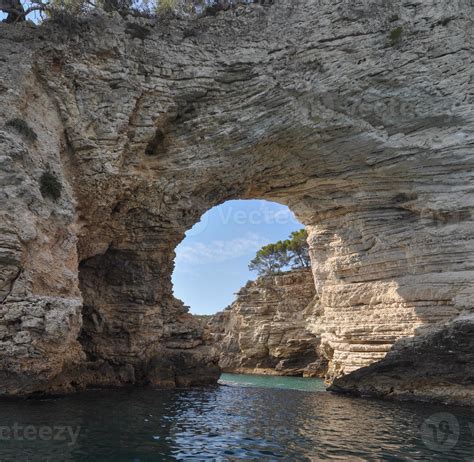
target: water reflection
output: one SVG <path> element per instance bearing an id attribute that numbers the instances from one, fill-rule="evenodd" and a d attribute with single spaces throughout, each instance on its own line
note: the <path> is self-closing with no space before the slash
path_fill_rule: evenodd
<path id="1" fill-rule="evenodd" d="M 231 460 L 308 460 L 473 460 L 474 446 L 469 426 L 474 420 L 472 409 L 452 408 L 428 405 L 363 400 L 334 396 L 328 393 L 265 388 L 220 386 L 204 389 L 166 391 L 153 389 L 97 391 L 57 400 L 29 401 L 7 401 L 0 404 L 0 416 L 3 426 L 21 425 L 81 427 L 76 444 L 65 441 L 19 440 L 0 440 L 0 460 L 103 461 Z M 453 447 L 432 446 L 433 441 L 438 445 L 442 440 L 429 441 L 431 431 L 437 428 L 440 413 L 451 415 L 459 425 L 459 438 Z"/>

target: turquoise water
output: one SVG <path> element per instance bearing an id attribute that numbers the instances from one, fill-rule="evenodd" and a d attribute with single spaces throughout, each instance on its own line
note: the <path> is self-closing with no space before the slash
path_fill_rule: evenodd
<path id="1" fill-rule="evenodd" d="M 220 378 L 219 383 L 223 385 L 234 386 L 259 387 L 268 388 L 276 388 L 281 389 L 319 392 L 323 392 L 326 388 L 323 381 L 321 379 L 313 378 L 289 377 L 284 377 L 260 375 L 230 374 L 224 372 Z"/>
<path id="2" fill-rule="evenodd" d="M 0 461 L 81 461 L 106 462 L 189 461 L 317 461 L 321 460 L 378 461 L 474 461 L 474 411 L 470 409 L 408 403 L 396 403 L 336 396 L 322 390 L 322 382 L 313 379 L 249 376 L 234 376 L 225 374 L 221 385 L 203 388 L 172 390 L 145 388 L 106 390 L 92 390 L 81 394 L 57 399 L 0 401 Z"/>

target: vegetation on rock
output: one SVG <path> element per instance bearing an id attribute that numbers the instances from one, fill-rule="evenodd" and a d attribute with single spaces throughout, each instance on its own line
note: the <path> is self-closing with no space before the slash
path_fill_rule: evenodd
<path id="1" fill-rule="evenodd" d="M 55 200 L 59 199 L 61 195 L 62 190 L 62 186 L 60 182 L 54 174 L 50 170 L 46 170 L 42 175 L 40 179 L 40 190 L 44 198 L 45 197 L 49 197 Z"/>
<path id="2" fill-rule="evenodd" d="M 260 276 L 277 274 L 291 267 L 292 269 L 309 268 L 310 266 L 309 248 L 307 242 L 307 233 L 304 228 L 291 234 L 289 239 L 270 244 L 263 247 L 258 251 L 255 258 L 250 263 L 248 268 L 252 271 L 257 271 Z"/>
<path id="3" fill-rule="evenodd" d="M 403 28 L 401 27 L 397 27 L 390 32 L 389 37 L 390 42 L 391 46 L 393 46 L 400 42 L 403 32 Z"/>
<path id="4" fill-rule="evenodd" d="M 108 12 L 130 13 L 147 17 L 171 13 L 188 15 L 196 13 L 214 15 L 219 11 L 233 8 L 239 3 L 264 3 L 264 1 L 250 0 L 148 0 L 144 1 L 128 0 L 30 0 L 26 1 L 16 0 L 0 0 L 0 10 L 8 15 L 4 22 L 13 23 L 24 21 L 31 15 L 36 14 L 35 19 L 49 17 L 61 17 L 64 13 L 76 16 L 98 8 Z"/>
<path id="5" fill-rule="evenodd" d="M 33 129 L 29 126 L 27 122 L 22 119 L 18 118 L 14 118 L 7 121 L 5 125 L 9 127 L 14 129 L 22 135 L 29 141 L 35 141 L 37 138 L 37 136 Z"/>

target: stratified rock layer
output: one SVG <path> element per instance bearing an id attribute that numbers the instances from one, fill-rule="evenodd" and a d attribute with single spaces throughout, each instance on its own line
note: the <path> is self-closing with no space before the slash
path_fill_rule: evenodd
<path id="1" fill-rule="evenodd" d="M 318 354 L 320 339 L 309 332 L 307 318 L 315 316 L 314 309 L 315 288 L 311 270 L 296 270 L 286 274 L 262 277 L 250 282 L 238 292 L 236 300 L 226 310 L 216 314 L 207 326 L 209 340 L 215 347 L 219 355 L 219 366 L 226 372 L 284 375 L 324 376 L 327 365 L 325 359 Z"/>
<path id="2" fill-rule="evenodd" d="M 414 337 L 400 340 L 382 361 L 335 380 L 329 389 L 335 392 L 355 395 L 410 400 L 414 399 L 452 404 L 461 404 L 474 406 L 474 371 L 472 367 L 474 360 L 474 315 L 465 315 L 436 330 L 432 329 L 427 333 L 420 332 Z"/>
<path id="3" fill-rule="evenodd" d="M 218 375 L 199 331 L 181 303 L 173 298 L 171 279 L 175 247 L 206 210 L 229 199 L 263 198 L 287 204 L 307 227 L 321 315 L 310 321 L 310 328 L 320 339 L 333 378 L 381 359 L 399 338 L 418 335 L 419 327 L 436 329 L 462 312 L 474 312 L 474 136 L 470 36 L 472 23 L 470 2 L 379 1 L 323 2 L 297 0 L 276 2 L 270 6 L 247 6 L 209 18 L 152 20 L 95 14 L 87 18 L 41 26 L 0 24 L 0 299 L 1 335 L 0 346 L 1 392 L 13 394 L 76 388 L 77 384 L 140 382 L 176 384 L 193 376 L 196 381 L 212 380 Z M 42 185 L 42 175 L 49 170 L 62 184 L 61 197 L 55 201 Z"/>

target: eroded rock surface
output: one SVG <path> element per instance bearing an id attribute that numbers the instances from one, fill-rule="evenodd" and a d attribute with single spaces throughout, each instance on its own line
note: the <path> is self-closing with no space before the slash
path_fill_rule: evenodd
<path id="1" fill-rule="evenodd" d="M 448 404 L 460 404 L 474 406 L 474 371 L 472 367 L 474 360 L 474 315 L 463 315 L 439 329 L 431 329 L 427 332 L 418 332 L 416 337 L 400 339 L 382 361 L 335 380 L 329 389 L 339 393 L 346 393 L 361 396 L 370 396 L 408 400 L 435 401 Z"/>
<path id="2" fill-rule="evenodd" d="M 173 298 L 171 280 L 175 246 L 206 210 L 229 199 L 261 198 L 286 203 L 307 227 L 321 315 L 308 322 L 329 361 L 329 372 L 334 378 L 381 359 L 400 337 L 417 336 L 419 327 L 436 329 L 461 313 L 474 312 L 474 177 L 472 88 L 470 36 L 472 23 L 470 2 L 379 1 L 321 2 L 294 0 L 263 7 L 254 5 L 204 18 L 150 20 L 97 14 L 68 24 L 0 25 L 0 293 L 2 394 L 13 394 L 75 388 L 77 384 L 138 382 L 179 383 L 182 365 L 186 379 L 197 369 L 196 380 L 211 380 L 217 373 L 199 331 L 181 303 Z M 41 192 L 41 178 L 48 169 L 63 186 L 59 200 Z M 33 134 L 14 119 L 24 121 Z"/>
<path id="3" fill-rule="evenodd" d="M 236 300 L 225 310 L 215 315 L 207 326 L 207 336 L 218 352 L 219 356 L 219 365 L 224 372 L 267 374 L 298 376 L 324 376 L 328 362 L 318 354 L 320 339 L 308 331 L 308 318 L 317 315 L 313 312 L 315 305 L 315 288 L 311 270 L 298 270 L 280 275 L 262 277 L 250 282 L 238 292 Z"/>

